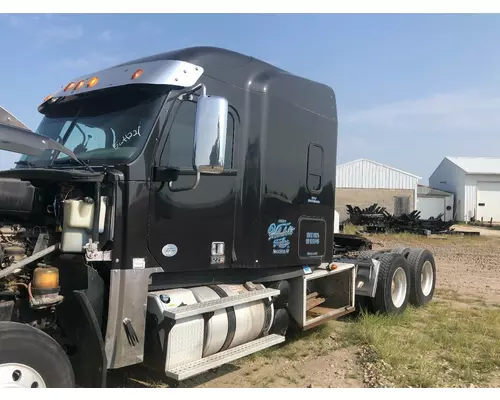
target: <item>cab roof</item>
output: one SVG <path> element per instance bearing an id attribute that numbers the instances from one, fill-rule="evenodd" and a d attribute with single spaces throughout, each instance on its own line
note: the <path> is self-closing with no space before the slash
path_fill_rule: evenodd
<path id="1" fill-rule="evenodd" d="M 204 46 L 198 46 L 174 50 L 133 60 L 113 66 L 113 68 L 142 63 L 167 60 L 175 60 L 184 61 L 202 67 L 205 75 L 248 91 L 264 93 L 285 100 L 310 111 L 331 119 L 336 119 L 336 104 L 334 90 L 326 85 L 296 75 L 256 58 L 230 50 L 216 47 Z"/>

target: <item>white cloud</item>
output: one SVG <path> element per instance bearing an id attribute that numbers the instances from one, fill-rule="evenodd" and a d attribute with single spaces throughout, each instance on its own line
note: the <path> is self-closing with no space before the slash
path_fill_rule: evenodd
<path id="1" fill-rule="evenodd" d="M 11 27 L 20 30 L 27 30 L 31 28 L 33 24 L 40 20 L 40 17 L 36 15 L 16 14 L 0 14 L 0 20 L 2 20 L 6 23 Z"/>
<path id="2" fill-rule="evenodd" d="M 70 74 L 72 78 L 74 78 L 82 74 L 92 73 L 93 72 L 100 69 L 110 67 L 116 64 L 121 60 L 120 57 L 96 52 L 86 54 L 76 57 L 65 57 L 51 64 L 51 69 L 56 70 L 64 70 Z"/>
<path id="3" fill-rule="evenodd" d="M 80 57 L 71 58 L 67 57 L 62 59 L 58 61 L 54 64 L 54 68 L 60 68 L 74 70 L 85 70 L 90 68 L 91 62 L 88 58 Z"/>
<path id="4" fill-rule="evenodd" d="M 339 113 L 339 138 L 338 147 L 339 163 L 362 157 L 368 158 L 412 172 L 426 179 L 445 156 L 498 156 L 500 152 L 500 97 L 492 87 L 489 91 L 465 90 L 450 93 L 436 94 L 414 99 L 409 99 L 351 112 Z"/>
<path id="5" fill-rule="evenodd" d="M 0 170 L 5 170 L 13 168 L 15 166 L 15 162 L 18 161 L 21 156 L 21 154 L 0 150 Z"/>
<path id="6" fill-rule="evenodd" d="M 161 35 L 164 31 L 162 27 L 158 26 L 158 24 L 156 23 L 141 22 L 139 26 L 140 32 L 144 35 L 148 35 L 152 36 Z"/>
<path id="7" fill-rule="evenodd" d="M 58 41 L 67 41 L 74 40 L 82 38 L 84 33 L 83 28 L 79 25 L 73 25 L 71 24 L 66 26 L 62 25 L 55 25 L 49 26 L 38 31 L 37 36 L 37 42 L 44 44 L 49 42 Z"/>
<path id="8" fill-rule="evenodd" d="M 35 38 L 35 42 L 40 45 L 41 44 L 53 43 L 55 41 L 67 41 L 76 40 L 82 38 L 84 33 L 82 26 L 74 23 L 72 19 L 66 16 L 62 16 L 50 14 L 39 16 L 41 15 L 9 14 L 5 14 L 0 17 L 5 21 L 13 28 L 31 35 Z"/>
<path id="9" fill-rule="evenodd" d="M 99 34 L 97 38 L 99 41 L 108 43 L 112 41 L 114 36 L 110 30 L 105 30 Z"/>
<path id="10" fill-rule="evenodd" d="M 490 95 L 474 91 L 464 91 L 455 93 L 439 94 L 417 99 L 400 101 L 350 113 L 343 119 L 343 123 L 350 126 L 359 125 L 367 125 L 390 130 L 429 131 L 438 132 L 452 132 L 456 133 L 473 131 L 490 132 L 497 132 L 500 126 L 500 96 Z"/>
<path id="11" fill-rule="evenodd" d="M 24 18 L 14 15 L 5 15 L 3 16 L 11 26 L 15 28 L 19 28 L 22 27 Z"/>

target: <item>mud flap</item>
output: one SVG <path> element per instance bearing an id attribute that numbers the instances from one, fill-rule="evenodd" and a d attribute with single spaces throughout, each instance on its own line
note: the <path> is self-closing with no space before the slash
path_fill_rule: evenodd
<path id="1" fill-rule="evenodd" d="M 380 265 L 380 261 L 373 259 L 367 260 L 361 260 L 356 264 L 357 268 L 356 281 L 356 295 L 368 297 L 375 297 L 376 292 L 377 288 L 377 282 Z"/>
<path id="2" fill-rule="evenodd" d="M 86 353 L 84 357 L 84 361 L 79 366 L 82 370 L 75 373 L 77 384 L 81 383 L 83 387 L 106 388 L 107 362 L 103 339 L 98 321 L 90 302 L 84 291 L 75 291 L 74 293 L 81 306 L 81 310 L 85 318 L 82 319 L 81 328 L 82 328 L 80 342 Z"/>
<path id="3" fill-rule="evenodd" d="M 107 364 L 106 354 L 104 348 L 104 342 L 97 318 L 85 290 L 74 290 L 71 296 L 66 297 L 65 301 L 59 306 L 59 311 L 63 321 L 63 327 L 69 329 L 69 334 L 78 344 L 78 351 L 73 354 L 69 354 L 75 376 L 76 385 L 79 387 L 90 388 L 103 388 L 106 386 Z"/>

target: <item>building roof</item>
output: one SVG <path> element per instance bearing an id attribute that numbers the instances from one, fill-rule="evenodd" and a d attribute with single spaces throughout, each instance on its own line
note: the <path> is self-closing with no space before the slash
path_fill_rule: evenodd
<path id="1" fill-rule="evenodd" d="M 390 169 L 399 173 L 410 176 L 419 180 L 423 178 L 418 176 L 402 170 L 371 160 L 362 158 L 360 159 L 354 160 L 337 166 L 337 168 L 361 162 L 366 162 L 386 168 Z"/>
<path id="2" fill-rule="evenodd" d="M 443 197 L 447 197 L 454 193 L 442 190 L 419 184 L 417 187 L 417 196 L 430 196 Z"/>
<path id="3" fill-rule="evenodd" d="M 463 170 L 468 174 L 500 174 L 500 157 L 444 157 Z"/>

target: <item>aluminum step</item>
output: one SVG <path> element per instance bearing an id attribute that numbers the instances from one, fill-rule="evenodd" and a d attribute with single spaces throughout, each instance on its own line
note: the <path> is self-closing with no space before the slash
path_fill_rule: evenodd
<path id="1" fill-rule="evenodd" d="M 231 296 L 210 301 L 173 308 L 169 310 L 164 310 L 163 313 L 164 317 L 175 320 L 182 319 L 205 313 L 216 311 L 221 309 L 251 302 L 273 296 L 279 295 L 280 291 L 276 289 L 266 288 L 266 289 L 250 291 L 239 295 Z"/>
<path id="2" fill-rule="evenodd" d="M 187 379 L 241 358 L 270 347 L 281 343 L 285 341 L 285 337 L 277 334 L 272 334 L 253 341 L 199 360 L 174 368 L 165 372 L 167 376 L 177 381 L 181 381 Z"/>

